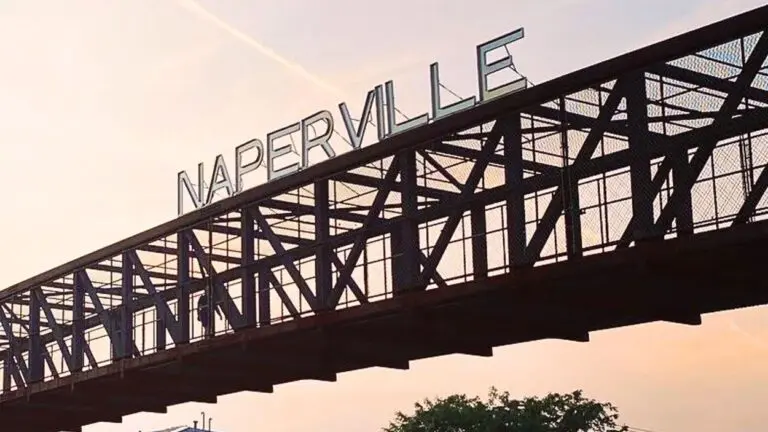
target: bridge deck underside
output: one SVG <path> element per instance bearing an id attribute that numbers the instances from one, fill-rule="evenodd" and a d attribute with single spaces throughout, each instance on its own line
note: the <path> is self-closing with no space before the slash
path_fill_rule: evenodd
<path id="1" fill-rule="evenodd" d="M 305 378 L 332 379 L 336 372 L 375 365 L 404 368 L 409 360 L 455 352 L 489 356 L 492 346 L 550 337 L 585 341 L 588 331 L 659 319 L 696 324 L 700 313 L 764 303 L 759 273 L 768 203 L 768 6 L 754 11 L 443 118 L 226 199 L 30 279 L 0 292 L 0 423 L 39 432 L 71 428 L 147 409 L 162 412 L 168 404 L 197 400 L 212 401 L 216 395 L 246 389 L 269 392 L 274 384 Z M 203 295 L 215 302 L 217 315 L 195 311 Z M 725 243 L 745 238 L 739 232 L 756 235 L 747 242 Z"/>
<path id="2" fill-rule="evenodd" d="M 164 412 L 167 406 L 188 401 L 215 402 L 217 396 L 242 391 L 272 392 L 274 385 L 305 379 L 335 381 L 337 373 L 372 367 L 407 369 L 411 360 L 456 353 L 491 357 L 492 347 L 549 338 L 587 342 L 591 331 L 660 320 L 689 325 L 701 324 L 700 314 L 768 303 L 768 284 L 762 275 L 764 250 L 768 237 L 768 222 L 738 228 L 586 258 L 581 262 L 567 262 L 435 291 L 421 292 L 298 322 L 251 330 L 100 368 L 83 375 L 31 386 L 30 390 L 4 396 L 2 419 L 4 428 L 27 431 L 80 430 L 79 425 L 101 421 L 119 422 L 122 415 L 140 411 Z"/>

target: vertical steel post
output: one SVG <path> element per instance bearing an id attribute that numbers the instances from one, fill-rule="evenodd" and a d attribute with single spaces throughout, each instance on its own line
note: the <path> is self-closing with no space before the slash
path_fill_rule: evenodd
<path id="1" fill-rule="evenodd" d="M 134 339 L 133 334 L 133 308 L 134 274 L 132 262 L 128 253 L 124 252 L 122 255 L 122 272 L 121 295 L 120 322 L 118 329 L 118 341 L 114 342 L 120 345 L 117 349 L 117 355 L 121 358 L 130 358 L 133 354 Z"/>
<path id="2" fill-rule="evenodd" d="M 473 272 L 475 279 L 485 279 L 488 275 L 488 262 L 486 216 L 485 207 L 484 203 L 477 203 L 472 206 L 470 214 L 472 258 Z"/>
<path id="3" fill-rule="evenodd" d="M 257 316 L 256 313 L 256 289 L 255 272 L 253 266 L 255 258 L 255 250 L 254 220 L 247 208 L 241 210 L 241 265 L 242 270 L 241 279 L 241 290 L 242 288 L 241 306 L 245 319 L 245 325 L 248 327 L 256 325 Z"/>
<path id="4" fill-rule="evenodd" d="M 2 388 L 3 392 L 7 392 L 11 390 L 12 382 L 12 369 L 14 366 L 13 355 L 10 348 L 4 353 L 3 360 L 3 377 Z"/>
<path id="5" fill-rule="evenodd" d="M 644 71 L 630 73 L 625 79 L 627 83 L 626 90 L 628 130 L 628 145 L 631 156 L 630 164 L 630 172 L 633 218 L 632 239 L 638 242 L 647 240 L 655 235 L 654 222 L 652 182 L 649 148 L 651 143 L 648 122 L 647 94 L 645 76 Z"/>
<path id="6" fill-rule="evenodd" d="M 330 237 L 330 225 L 329 208 L 330 204 L 329 187 L 329 181 L 325 179 L 314 182 L 315 216 L 315 238 L 318 245 L 316 252 L 315 267 L 316 289 L 317 302 L 320 309 L 325 309 L 330 307 L 329 301 L 331 290 L 333 289 L 332 278 L 332 267 L 331 256 L 332 250 L 330 246 L 327 242 Z"/>
<path id="7" fill-rule="evenodd" d="M 155 305 L 155 313 L 156 317 L 155 326 L 155 344 L 157 351 L 161 351 L 167 349 L 167 330 L 170 323 L 166 321 L 166 313 L 168 312 L 172 313 L 166 302 L 162 304 L 166 308 L 162 308 L 160 304 Z M 172 315 L 167 317 L 173 320 Z"/>
<path id="8" fill-rule="evenodd" d="M 673 160 L 672 169 L 672 173 L 675 189 L 680 197 L 676 207 L 676 229 L 678 236 L 692 235 L 694 232 L 693 207 L 691 189 L 684 186 L 690 173 L 690 168 L 687 149 L 683 147 L 673 150 L 670 156 Z"/>
<path id="9" fill-rule="evenodd" d="M 559 99 L 559 106 L 561 137 L 562 165 L 562 177 L 563 203 L 565 223 L 566 245 L 568 258 L 573 259 L 582 255 L 582 248 L 581 217 L 579 198 L 578 175 L 574 181 L 571 165 L 568 130 L 566 98 L 562 95 Z"/>
<path id="10" fill-rule="evenodd" d="M 44 376 L 44 359 L 43 348 L 40 331 L 41 331 L 41 304 L 39 296 L 43 294 L 36 289 L 32 289 L 29 293 L 29 334 L 28 345 L 29 361 L 28 376 L 26 378 L 27 383 L 33 383 L 41 381 Z"/>
<path id="11" fill-rule="evenodd" d="M 158 307 L 155 308 L 156 314 L 155 331 L 156 349 L 159 351 L 165 350 L 167 347 L 167 326 L 162 310 Z"/>
<path id="12" fill-rule="evenodd" d="M 72 372 L 78 372 L 82 370 L 84 365 L 85 341 L 85 290 L 79 277 L 75 276 L 73 279 L 73 307 L 72 330 L 73 337 L 72 342 Z"/>
<path id="13" fill-rule="evenodd" d="M 526 243 L 525 211 L 524 192 L 522 188 L 523 178 L 523 158 L 521 121 L 520 114 L 516 113 L 508 118 L 503 126 L 503 142 L 505 182 L 509 190 L 509 194 L 506 203 L 507 248 L 509 252 L 509 260 L 510 268 L 527 264 L 527 260 L 525 255 Z"/>
<path id="14" fill-rule="evenodd" d="M 189 286 L 190 278 L 189 255 L 190 244 L 187 235 L 187 231 L 182 231 L 177 234 L 177 296 L 179 329 L 179 344 L 189 343 L 190 337 L 190 299 Z"/>
<path id="15" fill-rule="evenodd" d="M 213 257 L 214 253 L 213 234 L 213 220 L 212 218 L 208 220 L 207 228 L 208 236 L 208 258 L 207 263 L 208 267 L 204 270 L 207 274 L 206 294 L 208 299 L 208 326 L 209 332 L 207 336 L 213 337 L 216 332 L 216 319 L 215 321 L 216 312 L 219 302 L 217 294 L 214 288 L 216 282 L 214 276 L 214 262 Z"/>
<path id="16" fill-rule="evenodd" d="M 420 264 L 421 260 L 419 256 L 420 239 L 418 222 L 414 217 L 418 210 L 417 177 L 416 154 L 415 150 L 405 150 L 399 156 L 399 166 L 401 181 L 401 206 L 403 219 L 399 226 L 394 228 L 392 235 L 392 272 L 393 290 L 395 294 L 410 289 L 427 282 L 419 280 L 420 276 Z"/>
<path id="17" fill-rule="evenodd" d="M 258 318 L 259 326 L 268 326 L 271 322 L 270 297 L 270 277 L 271 269 L 263 265 L 259 268 L 258 281 Z"/>

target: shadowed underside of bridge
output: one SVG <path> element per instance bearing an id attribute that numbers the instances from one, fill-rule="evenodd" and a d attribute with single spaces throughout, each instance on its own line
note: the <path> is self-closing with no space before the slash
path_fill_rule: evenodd
<path id="1" fill-rule="evenodd" d="M 304 379 L 335 381 L 336 373 L 374 366 L 407 369 L 410 360 L 455 353 L 490 357 L 492 347 L 547 338 L 587 341 L 590 331 L 661 320 L 692 325 L 701 323 L 700 314 L 767 303 L 768 295 L 761 272 L 764 245 L 768 244 L 768 169 L 768 7 L 762 8 L 443 118 L 242 193 L 61 266 L 0 292 L 0 422 L 6 429 L 36 432 L 75 430 L 98 421 L 120 422 L 121 416 L 142 411 L 165 412 L 167 406 L 190 401 L 214 402 L 217 395 L 243 391 L 271 392 L 274 385 Z M 214 299 L 220 314 L 209 321 L 214 334 L 203 338 L 194 307 L 203 293 Z"/>

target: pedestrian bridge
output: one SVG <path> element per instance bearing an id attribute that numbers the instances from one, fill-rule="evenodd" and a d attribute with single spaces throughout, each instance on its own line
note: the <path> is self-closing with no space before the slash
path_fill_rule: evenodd
<path id="1" fill-rule="evenodd" d="M 661 320 L 696 326 L 704 313 L 764 304 L 768 295 L 762 272 L 768 236 L 767 206 L 768 164 L 768 6 L 500 98 L 238 194 L 38 275 L 0 292 L 0 422 L 6 429 L 33 432 L 72 430 L 99 421 L 119 422 L 123 416 L 141 411 L 164 412 L 169 405 L 186 402 L 215 402 L 218 395 L 242 391 L 272 392 L 275 385 L 303 379 L 334 381 L 337 373 L 371 367 L 407 368 L 411 360 L 457 353 L 491 357 L 493 347 L 548 338 L 587 342 L 592 331 Z M 205 335 L 194 308 L 203 293 L 215 301 L 219 315 L 210 320 L 211 335 Z"/>

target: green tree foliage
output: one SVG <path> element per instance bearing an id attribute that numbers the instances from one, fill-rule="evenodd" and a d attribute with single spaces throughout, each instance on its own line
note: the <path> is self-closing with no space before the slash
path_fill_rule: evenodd
<path id="1" fill-rule="evenodd" d="M 618 424 L 618 411 L 613 405 L 585 398 L 580 390 L 567 394 L 552 393 L 542 398 L 530 397 L 520 400 L 512 399 L 508 392 L 501 393 L 492 387 L 487 401 L 462 395 L 455 395 L 415 404 L 415 411 L 413 416 L 398 412 L 395 419 L 383 432 L 627 432 L 629 428 Z"/>

